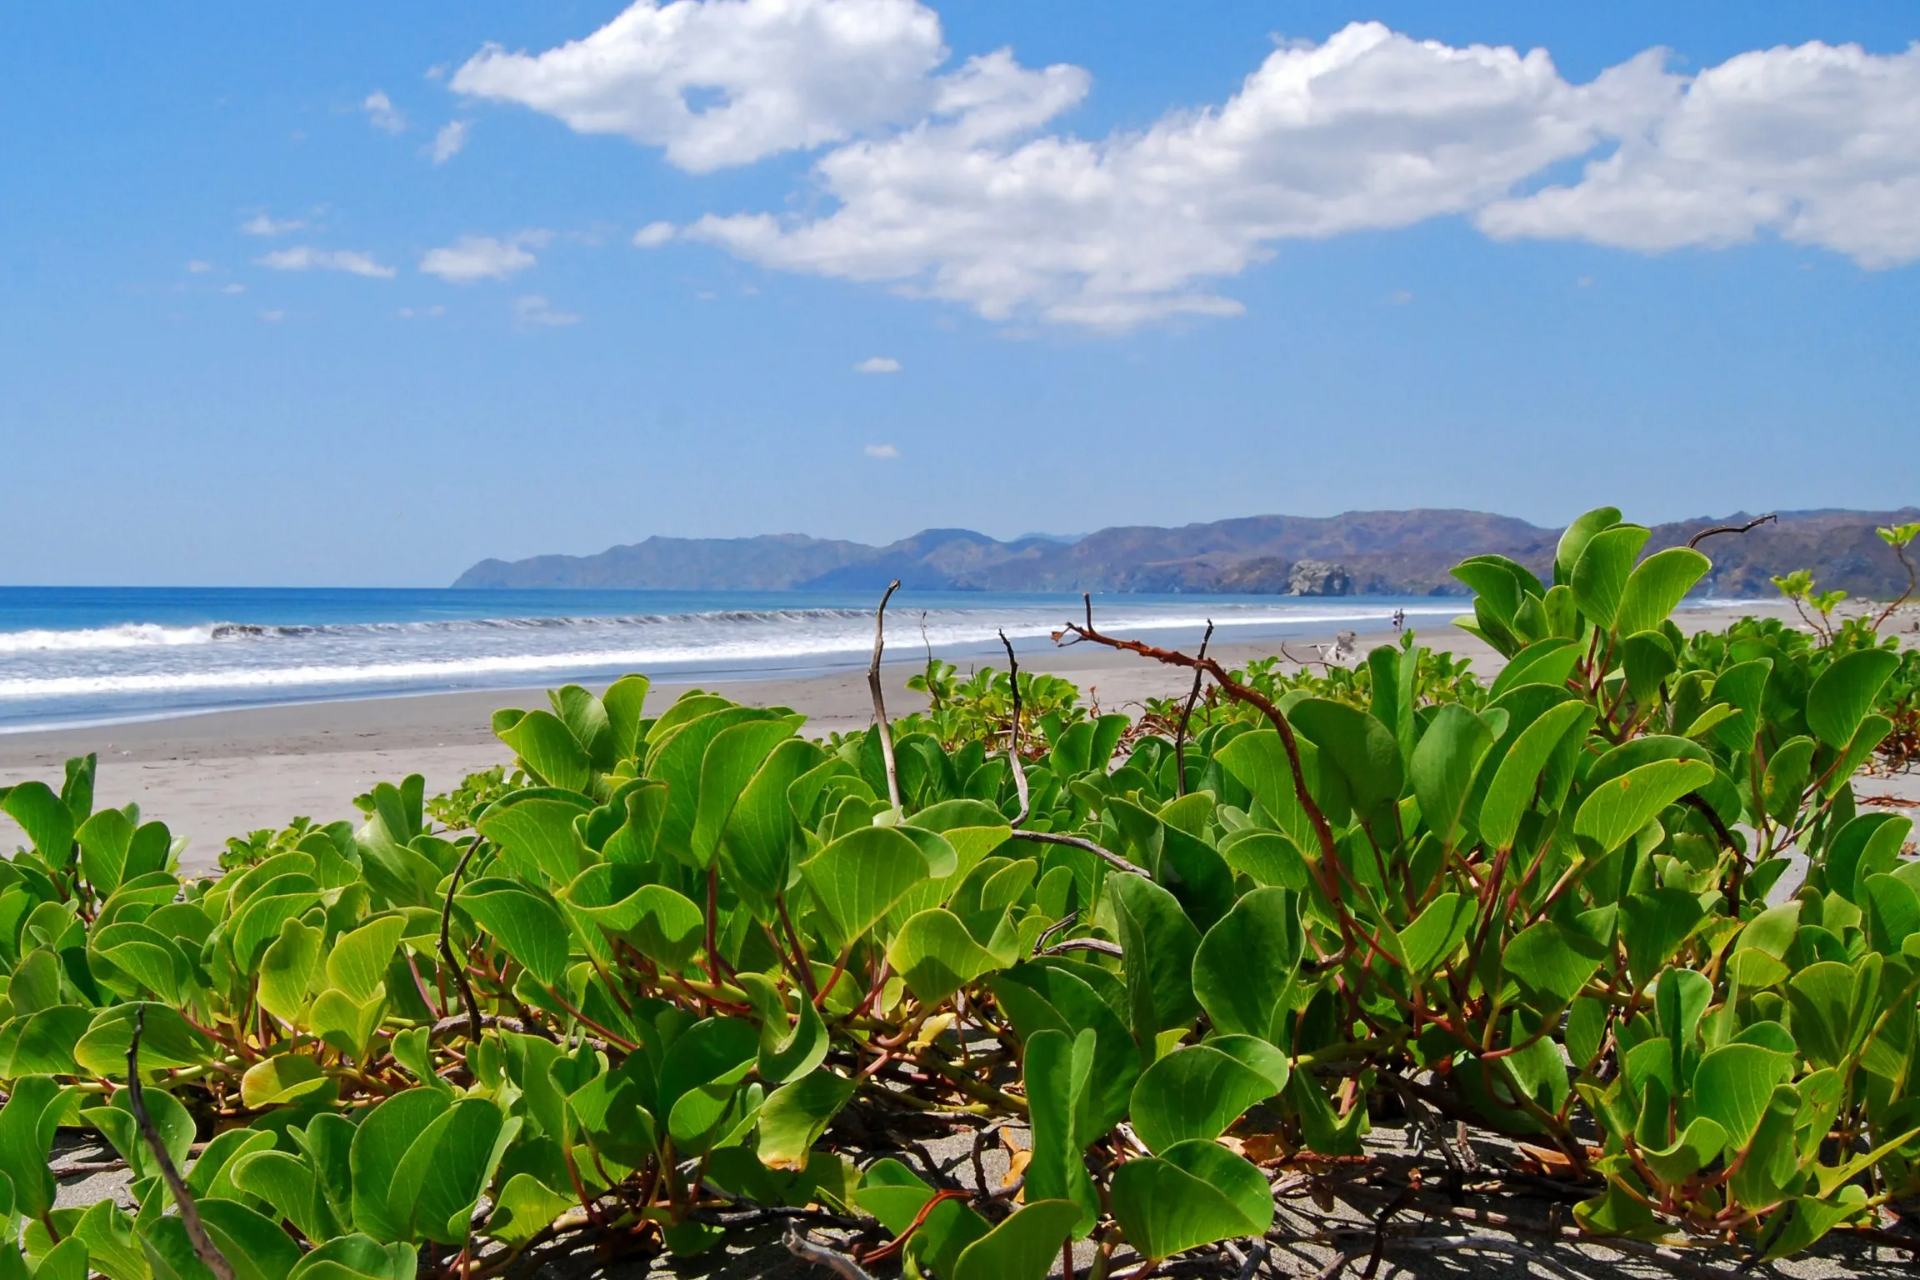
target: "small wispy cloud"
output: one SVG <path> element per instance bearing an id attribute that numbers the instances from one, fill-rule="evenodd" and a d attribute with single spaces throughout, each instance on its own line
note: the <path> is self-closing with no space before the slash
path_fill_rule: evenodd
<path id="1" fill-rule="evenodd" d="M 673 223 L 665 221 L 654 221 L 640 228 L 633 236 L 633 244 L 638 247 L 650 249 L 661 247 L 669 242 L 675 237 L 677 229 Z"/>
<path id="2" fill-rule="evenodd" d="M 553 307 L 546 297 L 538 295 L 527 295 L 515 299 L 514 310 L 517 321 L 524 327 L 533 326 L 565 326 L 578 323 L 581 318 L 578 314 L 561 311 Z"/>
<path id="3" fill-rule="evenodd" d="M 268 323 L 279 323 L 285 320 L 287 313 L 283 310 L 276 309 L 259 311 L 258 318 L 262 321 Z"/>
<path id="4" fill-rule="evenodd" d="M 241 224 L 239 230 L 245 234 L 266 237 L 275 237 L 305 228 L 307 224 L 303 219 L 276 219 L 263 212 Z"/>
<path id="5" fill-rule="evenodd" d="M 423 308 L 403 307 L 398 310 L 398 316 L 405 319 L 420 318 L 436 318 L 444 315 L 446 309 L 443 305 L 438 304 Z"/>
<path id="6" fill-rule="evenodd" d="M 394 268 L 380 263 L 370 253 L 348 250 L 327 250 L 306 244 L 272 252 L 256 259 L 255 264 L 282 271 L 332 270 L 372 278 L 392 278 L 396 273 Z"/>
<path id="7" fill-rule="evenodd" d="M 884 444 L 868 444 L 864 449 L 865 456 L 872 459 L 889 460 L 897 460 L 900 456 L 900 452 L 895 445 L 888 443 Z"/>
<path id="8" fill-rule="evenodd" d="M 246 292 L 246 286 L 236 282 L 225 284 L 219 292 L 229 295 L 238 295 Z"/>
<path id="9" fill-rule="evenodd" d="M 466 146 L 471 128 L 471 122 L 466 120 L 454 120 L 443 126 L 436 134 L 430 148 L 430 152 L 434 165 L 443 164 L 459 153 Z"/>
<path id="10" fill-rule="evenodd" d="M 389 97 L 383 91 L 375 90 L 364 99 L 361 105 L 373 127 L 395 135 L 405 130 L 406 124 L 404 114 L 395 107 Z"/>
<path id="11" fill-rule="evenodd" d="M 891 357 L 873 356 L 859 362 L 853 366 L 855 371 L 864 374 L 890 374 L 899 372 L 902 368 L 900 361 Z"/>
<path id="12" fill-rule="evenodd" d="M 542 247 L 550 241 L 551 233 L 540 229 L 530 229 L 504 239 L 494 237 L 471 235 L 460 236 L 452 244 L 429 250 L 422 258 L 419 270 L 452 283 L 469 283 L 490 279 L 497 280 L 534 266 L 538 260 L 526 246 Z"/>
<path id="13" fill-rule="evenodd" d="M 200 274 L 209 272 L 214 269 L 212 264 L 203 260 L 191 260 L 186 265 L 186 269 L 189 273 Z"/>
<path id="14" fill-rule="evenodd" d="M 1407 290 L 1398 290 L 1391 295 L 1390 300 L 1394 305 L 1403 306 L 1412 302 L 1414 294 Z"/>

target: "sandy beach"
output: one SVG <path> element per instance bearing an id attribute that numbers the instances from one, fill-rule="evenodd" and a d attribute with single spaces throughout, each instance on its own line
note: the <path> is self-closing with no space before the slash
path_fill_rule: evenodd
<path id="1" fill-rule="evenodd" d="M 283 824 L 298 814 L 322 821 L 358 818 L 351 800 L 377 782 L 422 773 L 430 795 L 451 788 L 469 773 L 511 760 L 511 754 L 489 731 L 489 716 L 498 708 L 545 706 L 544 690 L 532 688 L 312 703 L 236 710 L 109 726 L 24 732 L 0 736 L 0 783 L 38 779 L 57 785 L 67 757 L 99 753 L 97 804 L 139 803 L 144 817 L 162 820 L 189 842 L 182 864 L 191 869 L 212 867 L 227 837 Z M 1071 679 L 1105 710 L 1133 711 L 1146 698 L 1182 693 L 1190 681 L 1183 673 L 1127 654 L 1083 645 L 1025 653 L 1022 667 Z M 708 684 L 743 702 L 791 707 L 808 715 L 811 735 L 863 729 L 873 718 L 864 668 L 852 667 L 829 675 Z M 921 651 L 903 640 L 890 650 L 884 669 L 890 714 L 925 708 L 924 696 L 907 690 L 906 680 L 925 666 Z M 1458 628 L 1428 626 L 1420 641 L 1470 659 L 1481 678 L 1492 678 L 1502 662 L 1490 648 Z M 1689 609 L 1682 621 L 1688 630 L 1718 628 L 1754 608 Z M 1215 655 L 1232 666 L 1277 651 L 1275 641 L 1218 646 Z M 648 704 L 657 711 L 685 691 L 687 683 L 655 685 Z M 1360 654 L 1395 637 L 1384 631 L 1360 634 L 1355 647 Z M 1314 642 L 1287 641 L 1288 653 L 1304 660 L 1315 656 Z M 21 837 L 0 814 L 0 845 L 11 845 Z"/>

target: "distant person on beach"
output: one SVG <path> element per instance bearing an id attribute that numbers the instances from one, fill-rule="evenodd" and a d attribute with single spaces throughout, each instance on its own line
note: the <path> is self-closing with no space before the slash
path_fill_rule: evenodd
<path id="1" fill-rule="evenodd" d="M 1397 633 L 1401 632 L 1404 626 L 1405 617 L 1404 610 L 1400 608 L 1396 608 L 1392 616 L 1392 622 L 1393 630 Z"/>

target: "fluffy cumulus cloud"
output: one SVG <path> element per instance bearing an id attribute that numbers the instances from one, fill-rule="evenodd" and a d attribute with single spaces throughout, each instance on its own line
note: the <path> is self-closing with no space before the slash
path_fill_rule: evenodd
<path id="1" fill-rule="evenodd" d="M 445 163 L 459 153 L 467 143 L 472 123 L 466 120 L 453 120 L 436 132 L 430 151 L 433 162 L 437 165 Z"/>
<path id="2" fill-rule="evenodd" d="M 1580 181 L 1493 203 L 1478 215 L 1478 225 L 1494 236 L 1580 239 L 1642 250 L 1734 245 L 1770 231 L 1784 239 L 1847 253 L 1869 268 L 1899 265 L 1920 259 L 1920 44 L 1896 55 L 1871 55 L 1858 46 L 1811 44 L 1741 54 L 1686 81 L 1668 76 L 1666 98 L 1645 128 L 1626 132 L 1614 153 L 1589 163 Z"/>
<path id="3" fill-rule="evenodd" d="M 406 124 L 404 114 L 396 108 L 386 93 L 376 90 L 368 95 L 361 104 L 370 124 L 383 131 L 396 134 L 404 131 Z"/>
<path id="4" fill-rule="evenodd" d="M 370 253 L 348 250 L 329 250 L 307 245 L 299 245 L 272 252 L 255 260 L 258 265 L 281 271 L 299 271 L 320 270 L 337 271 L 372 278 L 391 278 L 396 274 L 394 268 L 380 263 Z"/>
<path id="5" fill-rule="evenodd" d="M 274 237 L 305 228 L 308 224 L 302 219 L 275 219 L 263 211 L 240 225 L 240 231 L 245 234 L 267 237 Z"/>
<path id="6" fill-rule="evenodd" d="M 451 283 L 470 283 L 483 280 L 499 280 L 536 265 L 537 257 L 527 248 L 544 246 L 550 237 L 546 231 L 529 230 L 507 239 L 473 235 L 460 236 L 452 244 L 432 249 L 423 256 L 419 268 L 423 273 L 434 275 Z"/>
<path id="7" fill-rule="evenodd" d="M 450 81 L 456 91 L 476 97 L 518 103 L 558 117 L 580 132 L 617 134 L 665 148 L 672 162 L 695 172 L 744 163 L 786 150 L 830 144 L 861 130 L 914 117 L 928 103 L 929 75 L 946 57 L 938 16 L 914 0 L 675 0 L 667 5 L 641 0 L 588 37 L 536 55 L 489 46 L 458 69 Z"/>
<path id="8" fill-rule="evenodd" d="M 1183 313 L 1231 315 L 1241 308 L 1221 287 L 1289 242 L 1462 215 L 1496 238 L 1576 238 L 1643 250 L 1725 246 L 1767 234 L 1848 254 L 1869 268 L 1920 260 L 1920 45 L 1893 55 L 1817 43 L 1748 53 L 1690 76 L 1676 71 L 1666 50 L 1650 50 L 1579 84 L 1562 77 L 1547 51 L 1421 41 L 1372 22 L 1274 49 L 1224 103 L 1171 112 L 1145 128 L 1086 139 L 1064 129 L 1061 117 L 1088 97 L 1092 78 L 1080 67 L 1026 68 L 1005 50 L 948 66 L 937 15 L 913 0 L 642 0 L 592 36 L 540 54 L 484 50 L 453 75 L 454 88 L 547 111 L 581 132 L 616 133 L 664 149 L 668 161 L 694 172 L 753 161 L 787 149 L 819 149 L 808 194 L 782 213 L 747 211 L 643 228 L 635 243 L 702 240 L 769 268 L 861 281 L 963 304 L 996 321 L 1029 317 L 1112 330 Z M 1584 163 L 1578 181 L 1542 187 L 1550 172 Z"/>

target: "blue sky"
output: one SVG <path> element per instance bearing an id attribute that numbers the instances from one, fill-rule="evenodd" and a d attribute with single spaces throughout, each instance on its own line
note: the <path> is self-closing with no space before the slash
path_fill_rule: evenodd
<path id="1" fill-rule="evenodd" d="M 882 542 L 931 525 L 998 534 L 1406 506 L 1470 506 L 1552 523 L 1605 501 L 1647 521 L 1740 509 L 1896 505 L 1920 499 L 1920 15 L 1911 4 L 1342 4 L 780 0 L 635 5 L 10 6 L 0 13 L 0 283 L 1 582 L 441 585 L 478 557 L 590 551 L 655 534 L 721 536 L 793 531 Z"/>

